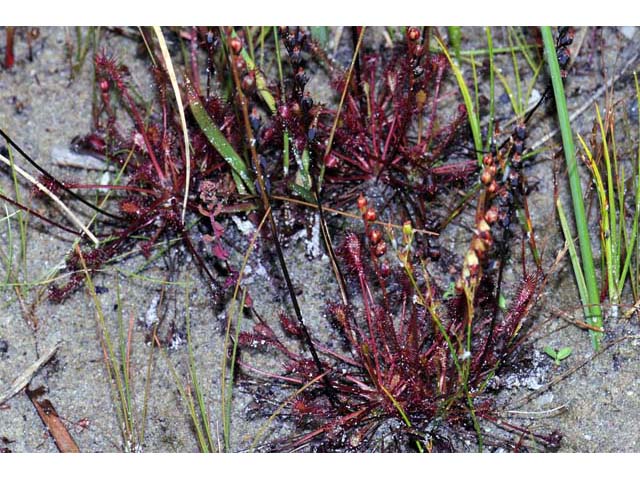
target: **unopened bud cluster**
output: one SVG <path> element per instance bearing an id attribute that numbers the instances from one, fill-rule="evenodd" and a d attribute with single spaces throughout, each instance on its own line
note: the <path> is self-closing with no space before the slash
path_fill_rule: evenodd
<path id="1" fill-rule="evenodd" d="M 377 220 L 377 215 L 375 209 L 369 206 L 367 200 L 361 193 L 357 201 L 358 208 L 362 215 L 362 217 L 365 223 L 365 230 L 371 246 L 373 254 L 377 257 L 381 257 L 387 252 L 387 246 L 383 238 L 382 232 L 377 228 L 369 225 Z"/>
<path id="2" fill-rule="evenodd" d="M 480 279 L 482 272 L 482 264 L 486 259 L 489 251 L 493 244 L 493 239 L 491 231 L 491 227 L 499 218 L 499 212 L 497 206 L 493 205 L 487 208 L 482 216 L 477 217 L 474 233 L 468 250 L 464 259 L 461 275 L 456 284 L 456 289 L 460 292 L 474 289 Z M 488 154 L 483 159 L 483 170 L 480 177 L 482 183 L 485 187 L 486 197 L 486 201 L 489 206 L 490 200 L 498 190 L 498 185 L 496 178 L 498 170 L 498 166 L 492 154 Z"/>

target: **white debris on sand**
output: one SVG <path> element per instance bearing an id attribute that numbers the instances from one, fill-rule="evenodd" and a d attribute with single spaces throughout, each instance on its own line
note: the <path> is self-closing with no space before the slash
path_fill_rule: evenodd
<path id="1" fill-rule="evenodd" d="M 52 163 L 59 166 L 88 170 L 109 171 L 115 172 L 117 170 L 112 166 L 90 155 L 85 155 L 74 152 L 65 146 L 56 145 L 52 147 L 50 155 Z"/>
<path id="2" fill-rule="evenodd" d="M 148 330 L 150 328 L 155 324 L 159 322 L 159 318 L 157 313 L 157 309 L 160 297 L 161 296 L 157 295 L 153 297 L 146 311 L 144 321 L 145 326 Z"/>
<path id="3" fill-rule="evenodd" d="M 314 216 L 312 230 L 311 234 L 311 238 L 305 239 L 305 252 L 308 258 L 317 258 L 321 256 L 323 252 L 320 243 L 320 217 L 318 212 Z"/>
<path id="4" fill-rule="evenodd" d="M 250 235 L 256 230 L 252 222 L 248 220 L 242 220 L 237 216 L 233 215 L 235 216 L 231 216 L 232 221 L 233 221 L 240 232 L 244 235 Z"/>

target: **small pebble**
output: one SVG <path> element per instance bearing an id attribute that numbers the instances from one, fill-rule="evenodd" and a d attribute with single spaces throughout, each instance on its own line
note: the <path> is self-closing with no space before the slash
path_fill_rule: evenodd
<path id="1" fill-rule="evenodd" d="M 635 33 L 636 27 L 634 26 L 622 26 L 624 27 L 619 27 L 619 29 L 623 36 L 630 40 L 632 39 Z"/>
<path id="2" fill-rule="evenodd" d="M 6 355 L 8 351 L 9 345 L 8 341 L 7 341 L 4 339 L 0 339 L 0 355 Z"/>

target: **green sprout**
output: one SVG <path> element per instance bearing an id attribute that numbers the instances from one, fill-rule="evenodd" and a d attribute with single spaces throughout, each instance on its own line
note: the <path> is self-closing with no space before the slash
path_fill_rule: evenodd
<path id="1" fill-rule="evenodd" d="M 559 366 L 561 361 L 567 358 L 571 355 L 572 351 L 572 347 L 563 347 L 556 351 L 553 347 L 546 346 L 543 351 L 554 360 L 556 365 Z"/>

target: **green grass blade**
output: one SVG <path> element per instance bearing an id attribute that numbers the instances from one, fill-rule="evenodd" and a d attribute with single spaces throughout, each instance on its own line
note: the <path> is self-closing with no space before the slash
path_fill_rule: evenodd
<path id="1" fill-rule="evenodd" d="M 486 27 L 485 30 L 489 55 L 489 87 L 490 91 L 489 114 L 488 136 L 486 144 L 486 150 L 488 151 L 493 140 L 493 139 L 495 108 L 495 85 L 494 62 L 494 54 L 493 41 L 490 27 Z"/>
<path id="2" fill-rule="evenodd" d="M 13 249 L 13 231 L 11 225 L 11 218 L 16 212 L 13 214 L 10 214 L 6 204 L 3 205 L 6 216 L 2 219 L 0 221 L 6 221 L 7 227 L 7 238 L 6 242 L 8 251 L 6 255 L 6 261 L 5 265 L 6 273 L 6 278 L 4 282 L 6 286 L 11 283 L 11 281 L 13 270 L 13 258 L 14 254 Z"/>
<path id="3" fill-rule="evenodd" d="M 272 114 L 276 113 L 276 102 L 268 87 L 264 75 L 256 67 L 254 60 L 246 49 L 242 47 L 240 54 L 245 62 L 248 70 L 252 70 L 255 71 L 256 86 L 259 94 Z M 236 30 L 231 30 L 231 38 L 237 38 Z"/>
<path id="4" fill-rule="evenodd" d="M 588 318 L 589 312 L 589 300 L 587 288 L 578 255 L 565 213 L 559 197 L 556 202 L 556 207 L 560 221 L 562 231 L 567 245 L 572 266 L 578 289 L 579 294 L 584 310 L 585 317 Z"/>
<path id="5" fill-rule="evenodd" d="M 612 294 L 611 289 L 616 287 L 613 286 L 614 278 L 612 274 L 613 270 L 610 266 L 613 261 L 612 250 L 612 236 L 610 232 L 610 206 L 605 185 L 597 164 L 592 153 L 586 144 L 582 136 L 578 135 L 578 139 L 586 153 L 598 198 L 600 207 L 600 237 L 601 247 L 603 254 L 603 273 L 607 278 L 610 297 Z"/>
<path id="6" fill-rule="evenodd" d="M 229 376 L 230 382 L 232 382 L 235 374 L 235 369 L 238 352 L 238 340 L 241 328 L 242 312 L 246 303 L 247 290 L 243 288 L 240 304 L 236 311 L 236 317 L 231 356 L 229 367 Z M 231 420 L 231 414 L 233 395 L 233 389 L 231 387 L 225 390 L 226 397 L 225 402 L 225 410 L 223 413 L 223 435 L 226 451 L 230 451 Z"/>
<path id="7" fill-rule="evenodd" d="M 447 28 L 448 34 L 449 42 L 454 52 L 455 57 L 457 62 L 460 63 L 461 59 L 460 49 L 461 45 L 461 26 L 451 26 Z"/>
<path id="8" fill-rule="evenodd" d="M 201 452 L 206 453 L 210 453 L 208 443 L 203 432 L 202 431 L 200 423 L 191 394 L 187 392 L 174 365 L 173 364 L 164 348 L 160 347 L 159 350 L 166 362 L 174 381 L 175 385 L 178 390 L 180 396 L 186 405 L 196 434 L 196 438 Z"/>
<path id="9" fill-rule="evenodd" d="M 479 100 L 480 96 L 479 91 L 479 83 L 475 59 L 472 55 L 470 63 L 472 70 L 472 74 L 474 90 L 474 99 L 475 111 L 480 112 L 480 104 Z M 492 135 L 488 135 L 488 139 L 490 139 Z"/>
<path id="10" fill-rule="evenodd" d="M 511 54 L 516 87 L 516 97 L 517 111 L 513 112 L 518 116 L 523 116 L 524 111 L 526 108 L 526 103 L 523 99 L 522 95 L 522 91 L 520 73 L 517 56 L 514 50 L 512 50 L 512 54 Z M 514 47 L 512 36 L 512 29 L 509 28 L 507 38 L 508 36 L 509 46 L 513 49 Z"/>
<path id="11" fill-rule="evenodd" d="M 20 255 L 22 262 L 23 275 L 26 277 L 27 273 L 27 230 L 28 214 L 20 209 L 17 217 L 20 234 Z M 14 161 L 12 149 L 8 149 L 11 173 L 15 196 L 17 202 L 22 204 L 23 202 L 20 191 L 18 178 Z"/>
<path id="12" fill-rule="evenodd" d="M 588 322 L 602 329 L 602 314 L 600 306 L 598 287 L 596 278 L 587 220 L 583 199 L 583 194 L 575 154 L 575 150 L 560 68 L 557 59 L 553 36 L 550 27 L 544 25 L 541 30 L 545 52 L 546 61 L 550 72 L 563 144 L 568 173 L 581 257 L 585 281 L 588 294 L 590 317 Z M 602 332 L 590 331 L 594 349 L 599 349 Z"/>
<path id="13" fill-rule="evenodd" d="M 512 51 L 517 51 L 522 53 L 531 70 L 535 71 L 537 67 L 536 66 L 535 62 L 531 57 L 529 53 L 529 49 L 536 48 L 526 44 L 522 31 L 518 28 L 509 27 L 510 31 L 510 34 L 513 33 L 517 47 L 514 47 Z"/>
<path id="14" fill-rule="evenodd" d="M 118 362 L 114 345 L 108 330 L 101 302 L 98 297 L 84 258 L 81 253 L 79 247 L 76 247 L 85 276 L 87 289 L 89 294 L 93 301 L 95 308 L 95 312 L 101 338 L 100 342 L 104 352 L 106 366 L 108 375 L 111 381 L 110 385 L 114 402 L 117 406 L 116 410 L 123 439 L 123 446 L 126 451 L 132 451 L 137 447 L 134 443 L 136 439 L 133 436 L 133 414 L 130 409 L 130 404 L 127 400 L 128 396 L 125 381 L 122 375 L 124 370 L 123 367 L 125 359 L 121 358 Z"/>
<path id="15" fill-rule="evenodd" d="M 640 210 L 640 143 L 638 144 L 637 163 L 637 167 L 635 179 L 635 200 L 634 207 L 635 207 L 630 240 L 625 244 L 626 251 L 625 260 L 618 284 L 618 290 L 622 291 L 625 281 L 631 265 L 632 255 L 636 248 L 638 225 Z M 636 73 L 634 71 L 634 76 L 638 107 L 640 107 L 640 84 L 639 86 Z M 640 133 L 640 115 L 638 121 L 638 130 Z M 632 288 L 635 292 L 635 283 L 632 279 Z"/>
<path id="16" fill-rule="evenodd" d="M 447 58 L 452 68 L 459 88 L 463 97 L 464 103 L 467 110 L 469 124 L 471 129 L 478 162 L 481 164 L 483 155 L 482 143 L 482 139 L 479 119 L 475 110 L 473 102 L 468 88 L 465 82 L 461 71 L 457 63 L 453 61 L 446 47 L 439 38 L 435 37 L 440 47 Z"/>
<path id="17" fill-rule="evenodd" d="M 204 433 L 208 442 L 210 451 L 215 451 L 215 445 L 210 426 L 210 418 L 201 387 L 197 377 L 195 357 L 193 350 L 193 345 L 191 333 L 190 311 L 189 292 L 189 283 L 185 288 L 185 302 L 186 328 L 189 370 L 191 378 L 191 382 L 193 386 L 199 410 L 200 421 L 203 427 Z"/>
<path id="18" fill-rule="evenodd" d="M 273 27 L 273 31 L 275 40 L 275 44 L 276 62 L 278 67 L 278 71 L 280 84 L 280 89 L 283 96 L 285 91 L 283 70 L 282 65 L 277 27 Z M 283 172 L 286 177 L 288 174 L 290 163 L 290 149 L 289 134 L 286 128 L 283 135 Z"/>
<path id="19" fill-rule="evenodd" d="M 596 115 L 601 134 L 602 145 L 607 178 L 607 199 L 609 208 L 607 212 L 608 214 L 607 223 L 608 233 L 607 238 L 610 244 L 609 259 L 609 263 L 607 266 L 607 272 L 609 283 L 609 297 L 613 304 L 619 304 L 619 293 L 617 289 L 617 282 L 619 278 L 619 271 L 620 260 L 619 256 L 620 240 L 618 235 L 618 231 L 615 207 L 616 203 L 615 186 L 613 178 L 612 164 L 607 135 L 598 106 L 596 105 Z"/>

